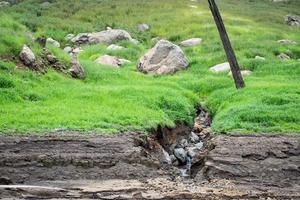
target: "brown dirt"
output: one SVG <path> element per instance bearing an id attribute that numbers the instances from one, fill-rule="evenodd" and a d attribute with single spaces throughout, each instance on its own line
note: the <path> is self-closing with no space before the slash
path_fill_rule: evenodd
<path id="1" fill-rule="evenodd" d="M 300 135 L 242 135 L 216 136 L 210 142 L 210 151 L 205 157 L 202 163 L 193 167 L 193 178 L 188 179 L 179 177 L 174 173 L 174 169 L 162 169 L 158 160 L 142 147 L 138 145 L 136 133 L 124 133 L 111 136 L 95 135 L 85 135 L 74 133 L 54 134 L 46 136 L 0 136 L 0 198 L 31 199 L 146 199 L 300 199 Z"/>

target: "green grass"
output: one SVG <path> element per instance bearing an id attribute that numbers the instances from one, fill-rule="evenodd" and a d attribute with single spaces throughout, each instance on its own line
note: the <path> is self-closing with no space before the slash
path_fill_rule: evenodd
<path id="1" fill-rule="evenodd" d="M 194 3 L 188 0 L 98 0 L 54 1 L 49 8 L 42 8 L 39 1 L 28 0 L 1 11 L 0 18 L 0 85 L 0 132 L 29 132 L 34 131 L 43 132 L 59 128 L 75 130 L 95 130 L 105 133 L 133 130 L 149 130 L 159 125 L 172 127 L 177 122 L 192 124 L 195 113 L 194 109 L 201 101 L 209 108 L 213 116 L 213 129 L 219 133 L 240 132 L 300 132 L 300 54 L 300 28 L 290 27 L 284 24 L 283 16 L 291 13 L 300 16 L 300 2 L 295 0 L 285 3 L 273 3 L 268 0 L 231 0 L 217 1 L 222 14 L 242 69 L 251 69 L 254 74 L 245 78 L 247 87 L 238 91 L 234 88 L 233 80 L 226 74 L 211 74 L 207 68 L 226 60 L 216 27 L 205 0 Z M 62 48 L 70 44 L 64 39 L 67 34 L 103 30 L 106 26 L 125 29 L 142 43 L 136 45 L 125 42 L 119 43 L 127 49 L 116 52 L 107 51 L 105 46 L 97 45 L 83 47 L 84 51 L 78 57 L 87 74 L 87 78 L 83 81 L 73 79 L 67 76 L 51 70 L 45 75 L 39 75 L 27 70 L 16 70 L 11 57 L 18 55 L 23 44 L 30 44 L 37 53 L 41 51 L 29 35 L 51 37 L 61 42 Z M 152 45 L 151 38 L 157 36 L 178 43 L 182 40 L 194 37 L 203 37 L 203 44 L 197 47 L 184 49 L 191 66 L 186 70 L 172 75 L 156 77 L 142 74 L 136 71 L 135 66 L 138 60 Z M 133 63 L 119 69 L 113 69 L 93 63 L 95 59 L 104 54 L 108 54 L 131 60 Z M 69 63 L 70 59 L 62 50 L 48 47 L 63 63 Z M 151 27 L 151 32 L 139 33 L 136 26 L 140 23 L 148 23 Z M 276 41 L 280 39 L 290 39 L 296 41 L 297 45 L 280 45 Z M 293 58 L 289 61 L 280 61 L 276 56 L 283 52 L 287 53 Z M 258 61 L 253 58 L 257 55 L 264 56 L 267 61 Z M 197 9 L 188 6 L 193 4 L 198 5 Z"/>

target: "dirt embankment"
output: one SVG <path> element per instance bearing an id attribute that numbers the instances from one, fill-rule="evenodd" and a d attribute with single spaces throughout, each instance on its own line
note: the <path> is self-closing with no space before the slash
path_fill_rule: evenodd
<path id="1" fill-rule="evenodd" d="M 282 135 L 272 136 L 268 135 L 234 136 L 217 136 L 210 140 L 206 148 L 211 148 L 200 161 L 192 166 L 192 178 L 183 178 L 176 174 L 176 167 L 162 165 L 155 155 L 151 155 L 151 151 L 140 146 L 136 139 L 138 135 L 134 133 L 120 134 L 112 136 L 88 135 L 81 135 L 73 133 L 67 134 L 57 134 L 49 136 L 24 136 L 20 137 L 8 136 L 0 136 L 0 198 L 30 198 L 37 199 L 41 198 L 50 199 L 54 198 L 91 199 L 95 198 L 100 199 L 260 199 L 300 199 L 300 137 L 296 135 Z"/>

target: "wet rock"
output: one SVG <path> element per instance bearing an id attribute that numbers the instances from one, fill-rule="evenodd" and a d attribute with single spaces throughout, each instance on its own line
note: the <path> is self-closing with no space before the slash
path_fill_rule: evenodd
<path id="1" fill-rule="evenodd" d="M 265 61 L 266 59 L 263 57 L 257 55 L 256 57 L 255 55 L 255 60 Z"/>
<path id="2" fill-rule="evenodd" d="M 107 48 L 107 50 L 113 51 L 117 51 L 125 49 L 124 48 L 124 47 L 113 44 L 111 46 L 110 44 Z"/>
<path id="3" fill-rule="evenodd" d="M 68 34 L 65 38 L 66 41 L 68 41 L 72 40 L 75 36 L 74 34 Z"/>
<path id="4" fill-rule="evenodd" d="M 188 145 L 188 140 L 186 139 L 181 139 L 178 144 L 179 147 L 184 148 L 188 146 L 189 144 Z"/>
<path id="5" fill-rule="evenodd" d="M 23 64 L 27 66 L 28 67 L 33 67 L 35 65 L 36 59 L 35 55 L 34 54 L 30 48 L 26 45 L 24 45 L 20 54 L 19 55 L 20 60 L 24 63 Z"/>
<path id="6" fill-rule="evenodd" d="M 200 139 L 198 135 L 197 135 L 193 132 L 191 132 L 190 136 L 190 140 L 192 143 L 196 143 L 200 141 Z"/>
<path id="7" fill-rule="evenodd" d="M 252 73 L 252 71 L 248 70 L 242 70 L 241 73 L 243 77 L 248 76 L 250 76 Z M 227 74 L 230 76 L 232 76 L 232 72 L 231 71 Z"/>
<path id="8" fill-rule="evenodd" d="M 200 45 L 202 43 L 202 39 L 200 38 L 192 38 L 181 42 L 180 45 L 180 46 L 185 47 L 192 47 Z"/>
<path id="9" fill-rule="evenodd" d="M 181 49 L 176 45 L 166 40 L 160 40 L 157 44 L 144 55 L 139 61 L 139 63 L 137 67 L 137 70 L 144 73 L 161 75 L 162 74 L 169 74 L 174 73 L 180 70 L 186 69 L 188 67 L 189 63 L 186 57 Z"/>
<path id="10" fill-rule="evenodd" d="M 129 33 L 124 30 L 117 29 L 113 29 L 111 30 L 107 30 L 99 32 L 91 33 L 81 33 L 79 34 L 71 40 L 73 43 L 80 44 L 104 44 L 109 45 L 120 41 L 125 40 L 131 41 L 132 39 Z"/>
<path id="11" fill-rule="evenodd" d="M 174 154 L 178 160 L 182 163 L 185 163 L 187 158 L 187 152 L 182 148 L 178 148 L 174 150 Z"/>
<path id="12" fill-rule="evenodd" d="M 150 26 L 147 24 L 142 23 L 144 24 L 139 24 L 138 26 L 138 30 L 141 32 L 145 32 L 149 30 L 150 30 Z"/>
<path id="13" fill-rule="evenodd" d="M 300 24 L 299 20 L 297 16 L 288 15 L 284 17 L 285 22 L 290 26 L 299 26 Z"/>
<path id="14" fill-rule="evenodd" d="M 286 55 L 288 54 L 282 53 L 276 57 L 280 58 L 278 59 L 285 61 L 285 60 L 289 60 L 290 58 L 290 56 Z"/>
<path id="15" fill-rule="evenodd" d="M 228 62 L 224 62 L 226 63 L 222 63 L 214 66 L 209 69 L 209 71 L 216 73 L 218 73 L 230 71 L 230 66 Z"/>
<path id="16" fill-rule="evenodd" d="M 177 159 L 175 155 L 170 155 L 171 162 L 173 163 L 177 161 Z"/>
<path id="17" fill-rule="evenodd" d="M 280 44 L 287 45 L 293 45 L 297 44 L 295 41 L 286 39 L 284 39 L 276 41 Z"/>
<path id="18" fill-rule="evenodd" d="M 73 57 L 71 61 L 71 64 L 72 66 L 69 71 L 72 77 L 78 79 L 84 79 L 85 77 L 85 72 L 83 68 L 81 66 L 79 62 L 76 57 Z"/>
<path id="19" fill-rule="evenodd" d="M 118 68 L 120 67 L 122 63 L 121 62 L 119 58 L 118 60 L 118 58 L 114 56 L 105 55 L 100 57 L 96 60 L 96 63 L 103 65 L 111 66 L 114 67 Z"/>
<path id="20" fill-rule="evenodd" d="M 60 43 L 57 41 L 51 38 L 47 38 L 47 39 L 46 43 L 54 46 L 55 47 L 59 48 L 60 47 Z"/>

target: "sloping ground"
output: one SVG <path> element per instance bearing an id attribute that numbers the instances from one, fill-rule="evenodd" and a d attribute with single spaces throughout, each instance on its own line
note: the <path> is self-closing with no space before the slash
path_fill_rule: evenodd
<path id="1" fill-rule="evenodd" d="M 154 160 L 143 148 L 137 145 L 136 134 L 119 134 L 112 136 L 86 135 L 71 134 L 56 134 L 49 136 L 25 136 L 21 137 L 7 136 L 0 136 L 0 182 L 5 185 L 0 186 L 0 198 L 43 198 L 47 199 L 56 198 L 91 199 L 95 198 L 102 199 L 256 199 L 260 198 L 279 199 L 300 199 L 300 145 L 300 136 L 294 135 L 255 135 L 239 136 L 235 135 L 217 136 L 211 140 L 212 150 L 208 153 L 202 166 L 194 170 L 195 178 L 185 179 L 177 176 L 172 169 L 162 169 L 158 160 Z"/>

